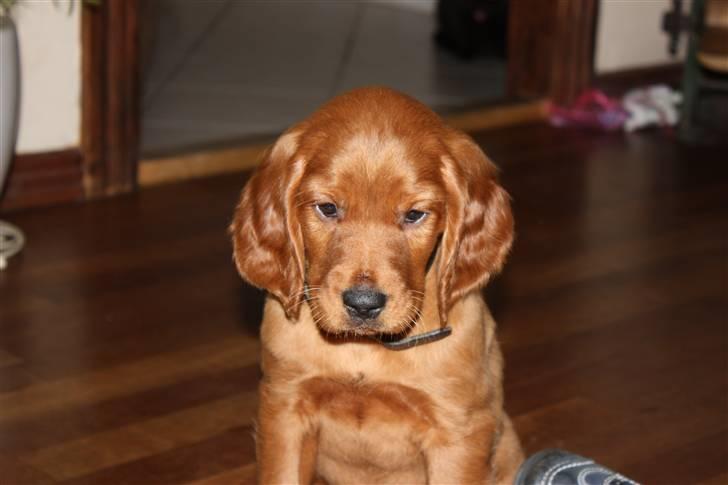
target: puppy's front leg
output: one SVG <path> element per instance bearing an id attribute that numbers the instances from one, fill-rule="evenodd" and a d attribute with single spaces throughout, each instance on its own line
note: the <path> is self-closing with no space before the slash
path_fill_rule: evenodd
<path id="1" fill-rule="evenodd" d="M 272 391 L 264 382 L 260 388 L 260 397 L 256 443 L 257 449 L 258 482 L 262 485 L 290 485 L 310 483 L 314 475 L 316 442 L 314 437 L 308 432 L 300 416 L 293 408 L 293 403 Z"/>
<path id="2" fill-rule="evenodd" d="M 497 427 L 490 418 L 483 419 L 480 424 L 473 424 L 479 420 L 475 418 L 471 429 L 459 436 L 450 436 L 446 442 L 432 447 L 425 452 L 429 485 L 437 485 L 456 484 L 460 485 L 471 484 L 481 485 L 494 483 L 493 453 L 494 445 L 498 438 L 495 432 Z"/>
<path id="3" fill-rule="evenodd" d="M 458 444 L 443 448 L 439 448 L 427 454 L 428 485 L 448 485 L 452 484 L 465 485 L 483 485 L 492 483 L 492 469 L 490 465 L 490 450 L 478 449 L 471 449 L 467 445 Z"/>

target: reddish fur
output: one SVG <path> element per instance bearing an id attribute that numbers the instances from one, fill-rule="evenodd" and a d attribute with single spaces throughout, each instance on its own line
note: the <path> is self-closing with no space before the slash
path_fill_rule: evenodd
<path id="1" fill-rule="evenodd" d="M 467 136 L 445 126 L 437 116 L 417 101 L 385 88 L 364 88 L 339 96 L 281 137 L 244 189 L 231 227 L 237 267 L 246 280 L 269 291 L 261 334 L 264 349 L 258 439 L 259 477 L 260 483 L 355 483 L 495 483 L 511 478 L 521 459 L 520 446 L 502 406 L 502 364 L 492 320 L 477 290 L 500 268 L 513 240 L 513 225 L 507 193 L 497 185 L 495 167 Z M 354 330 L 341 302 L 341 291 L 358 284 L 372 285 L 389 296 L 376 327 Z M 454 334 L 443 341 L 399 352 L 388 350 L 365 338 L 370 333 L 420 333 L 449 323 Z M 315 203 L 334 202 L 343 214 L 338 221 L 323 219 L 314 211 Z M 430 214 L 419 226 L 402 225 L 402 214 L 415 207 Z M 428 273 L 426 264 L 435 250 L 437 255 Z M 304 301 L 304 280 L 309 288 L 309 301 Z"/>

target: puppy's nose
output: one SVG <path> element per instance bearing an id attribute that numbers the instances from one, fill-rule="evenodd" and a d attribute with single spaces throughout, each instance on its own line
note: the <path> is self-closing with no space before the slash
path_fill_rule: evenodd
<path id="1" fill-rule="evenodd" d="M 342 293 L 342 297 L 345 308 L 351 317 L 362 319 L 374 319 L 381 313 L 386 304 L 387 296 L 373 288 L 366 286 L 356 286 L 346 290 Z"/>

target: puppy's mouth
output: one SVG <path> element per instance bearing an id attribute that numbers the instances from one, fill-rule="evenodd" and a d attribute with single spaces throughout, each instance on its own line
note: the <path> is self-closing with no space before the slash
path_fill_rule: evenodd
<path id="1" fill-rule="evenodd" d="M 345 323 L 345 333 L 356 335 L 367 336 L 383 333 L 385 325 L 377 319 L 363 319 L 356 317 L 350 317 Z"/>
<path id="2" fill-rule="evenodd" d="M 371 338 L 395 338 L 408 333 L 413 327 L 418 314 L 415 301 L 402 303 L 400 298 L 393 292 L 385 292 L 374 286 L 358 285 L 339 292 L 327 291 L 326 287 L 319 286 L 317 291 L 310 294 L 308 300 L 314 322 L 324 336 L 339 339 L 366 337 Z M 407 313 L 402 310 L 403 305 L 412 308 Z"/>

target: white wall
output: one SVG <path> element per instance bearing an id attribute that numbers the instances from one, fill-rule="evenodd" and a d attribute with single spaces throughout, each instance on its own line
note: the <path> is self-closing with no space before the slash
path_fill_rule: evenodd
<path id="1" fill-rule="evenodd" d="M 595 61 L 595 71 L 599 73 L 678 62 L 683 59 L 686 44 L 684 36 L 681 40 L 677 58 L 672 58 L 667 51 L 668 37 L 661 29 L 662 14 L 671 9 L 671 0 L 600 0 L 597 27 Z M 379 3 L 423 12 L 434 13 L 436 9 L 436 0 L 367 0 L 374 3 Z M 684 5 L 685 13 L 689 12 L 690 0 Z M 557 0 L 537 0 L 541 1 L 559 1 Z"/>
<path id="2" fill-rule="evenodd" d="M 683 58 L 686 44 L 684 35 L 681 39 L 678 57 L 672 58 L 667 51 L 668 37 L 661 29 L 662 15 L 671 8 L 671 0 L 600 0 L 597 27 L 595 61 L 595 72 L 600 73 L 678 62 Z M 683 9 L 690 9 L 687 4 Z"/>
<path id="3" fill-rule="evenodd" d="M 79 2 L 75 2 L 72 14 L 68 14 L 69 0 L 60 0 L 55 3 L 49 0 L 21 0 L 12 11 L 18 29 L 21 61 L 21 98 L 19 136 L 16 148 L 17 153 L 50 151 L 80 145 L 81 40 Z"/>

